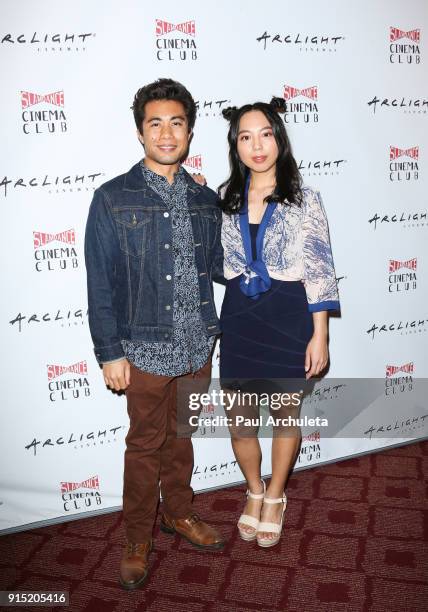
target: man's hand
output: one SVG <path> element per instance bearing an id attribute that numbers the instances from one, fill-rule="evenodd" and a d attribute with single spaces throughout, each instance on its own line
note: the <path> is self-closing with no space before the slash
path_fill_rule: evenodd
<path id="1" fill-rule="evenodd" d="M 103 364 L 103 374 L 106 385 L 111 389 L 118 391 L 126 389 L 130 383 L 130 365 L 126 358 L 112 363 Z"/>

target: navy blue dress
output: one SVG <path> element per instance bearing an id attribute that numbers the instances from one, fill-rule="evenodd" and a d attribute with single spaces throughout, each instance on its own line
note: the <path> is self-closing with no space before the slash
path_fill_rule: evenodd
<path id="1" fill-rule="evenodd" d="M 275 381 L 279 383 L 285 379 L 305 379 L 304 363 L 306 347 L 313 333 L 313 322 L 312 315 L 309 311 L 304 284 L 300 281 L 280 281 L 273 278 L 271 289 L 264 293 L 256 300 L 249 298 L 241 292 L 239 285 L 240 276 L 226 282 L 226 290 L 221 312 L 221 320 L 222 334 L 220 342 L 220 377 L 222 386 L 231 389 L 260 390 L 267 381 Z M 258 224 L 250 224 L 250 228 L 253 256 L 255 257 L 255 246 Z"/>

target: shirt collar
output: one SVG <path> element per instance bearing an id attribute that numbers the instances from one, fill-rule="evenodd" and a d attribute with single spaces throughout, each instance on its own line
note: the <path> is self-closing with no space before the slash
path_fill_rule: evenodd
<path id="1" fill-rule="evenodd" d="M 184 168 L 180 165 L 178 170 L 174 176 L 174 180 L 172 184 L 169 183 L 165 176 L 159 174 L 153 171 L 147 167 L 144 163 L 144 159 L 140 161 L 140 166 L 144 177 L 149 183 L 154 181 L 158 182 L 161 181 L 169 187 L 171 187 L 176 184 L 178 177 L 181 181 L 185 177 L 185 173 Z"/>

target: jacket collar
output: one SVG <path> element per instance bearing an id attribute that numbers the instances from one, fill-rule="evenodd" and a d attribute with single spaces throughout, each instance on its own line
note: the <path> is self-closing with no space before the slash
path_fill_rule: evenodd
<path id="1" fill-rule="evenodd" d="M 140 163 L 138 161 L 124 176 L 123 190 L 137 192 L 145 192 L 146 197 L 153 199 L 154 193 L 152 189 L 148 186 L 140 167 Z M 203 194 L 203 188 L 194 181 L 186 170 L 184 170 L 185 179 L 187 183 L 189 195 L 188 201 L 190 201 L 199 194 Z M 158 199 L 157 195 L 155 199 Z"/>

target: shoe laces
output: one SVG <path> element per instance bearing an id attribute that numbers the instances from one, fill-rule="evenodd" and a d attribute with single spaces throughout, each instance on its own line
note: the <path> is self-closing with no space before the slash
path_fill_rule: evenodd
<path id="1" fill-rule="evenodd" d="M 188 521 L 191 526 L 192 526 L 197 523 L 201 520 L 198 514 L 197 513 L 193 513 L 189 516 Z"/>
<path id="2" fill-rule="evenodd" d="M 145 544 L 137 543 L 127 543 L 127 553 L 129 554 L 133 554 L 137 553 L 146 546 Z"/>
<path id="3" fill-rule="evenodd" d="M 139 544 L 133 543 L 128 543 L 127 546 L 127 551 L 129 554 L 136 553 L 138 550 Z"/>

